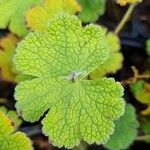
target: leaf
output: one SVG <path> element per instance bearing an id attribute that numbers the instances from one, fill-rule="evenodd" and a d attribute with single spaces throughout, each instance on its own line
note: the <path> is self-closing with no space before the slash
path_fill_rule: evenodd
<path id="1" fill-rule="evenodd" d="M 104 14 L 105 10 L 105 8 L 106 0 L 78 0 L 82 8 L 81 10 L 82 10 L 79 15 L 79 17 L 82 21 L 82 22 L 86 23 L 90 22 L 94 22 L 100 17 L 98 16 L 102 16 Z"/>
<path id="2" fill-rule="evenodd" d="M 127 106 L 126 104 L 125 114 L 120 118 L 121 119 L 115 122 L 116 127 L 115 125 L 115 130 L 113 134 L 108 141 L 104 146 L 105 147 L 111 150 L 119 150 L 126 149 L 131 145 L 135 138 L 137 134 L 137 129 L 139 126 L 139 124 L 136 118 L 135 110 L 133 106 L 129 104 Z"/>
<path id="3" fill-rule="evenodd" d="M 150 39 L 146 41 L 146 50 L 148 55 L 150 55 Z"/>
<path id="4" fill-rule="evenodd" d="M 130 86 L 131 90 L 135 97 L 137 101 L 138 101 L 144 104 L 150 104 L 150 84 L 148 82 L 141 80 L 138 81 Z"/>
<path id="5" fill-rule="evenodd" d="M 120 41 L 117 35 L 116 36 L 113 32 L 109 32 L 106 36 L 107 36 L 107 39 L 110 51 L 110 55 L 108 59 L 95 70 L 90 74 L 90 78 L 93 79 L 98 79 L 104 76 L 109 73 L 116 73 L 122 66 L 123 56 L 120 51 L 119 52 L 121 46 L 120 45 Z M 105 31 L 107 31 L 106 28 Z"/>
<path id="6" fill-rule="evenodd" d="M 19 132 L 14 132 L 15 130 L 13 126 L 11 124 L 11 120 L 5 116 L 1 111 L 0 114 L 0 149 L 3 150 L 32 150 L 31 142 L 30 142 L 29 138 L 27 138 L 25 134 L 21 132 L 17 131 Z"/>
<path id="7" fill-rule="evenodd" d="M 99 144 L 104 143 L 108 140 L 113 131 L 114 126 L 113 121 L 119 118 L 124 112 L 124 102 L 122 98 L 123 93 L 123 89 L 120 83 L 114 81 L 114 79 L 108 79 L 104 78 L 96 81 L 86 80 L 87 75 L 96 68 L 108 58 L 109 52 L 107 48 L 107 44 L 105 38 L 105 34 L 100 27 L 92 24 L 83 28 L 80 21 L 76 16 L 71 16 L 64 13 L 53 18 L 49 23 L 48 29 L 43 33 L 36 33 L 38 32 L 31 33 L 20 43 L 17 49 L 17 53 L 15 56 L 14 61 L 18 69 L 23 73 L 35 76 L 37 78 L 19 83 L 16 88 L 15 97 L 17 101 L 16 105 L 18 112 L 22 112 L 23 118 L 28 121 L 32 122 L 36 121 L 50 108 L 48 113 L 42 122 L 44 134 L 48 135 L 53 144 L 59 147 L 73 148 L 76 144 L 77 146 L 81 140 L 87 141 L 89 143 L 93 143 L 95 142 Z"/>
<path id="8" fill-rule="evenodd" d="M 44 0 L 42 4 L 39 5 L 34 7 L 30 10 L 28 12 L 26 17 L 27 19 L 27 23 L 28 27 L 35 31 L 42 31 L 42 32 L 46 30 L 47 26 L 48 20 L 55 16 L 56 14 L 64 12 L 65 13 L 74 14 L 79 11 L 80 11 L 80 7 L 78 3 L 74 0 Z"/>
<path id="9" fill-rule="evenodd" d="M 22 122 L 21 118 L 19 118 L 17 114 L 14 110 L 10 110 L 8 111 L 6 107 L 0 107 L 0 112 L 3 112 L 9 119 L 10 117 L 11 123 L 12 121 L 13 125 L 16 129 L 20 126 Z"/>
<path id="10" fill-rule="evenodd" d="M 119 5 L 124 6 L 128 4 L 133 4 L 138 3 L 143 1 L 141 0 L 116 0 L 118 4 L 121 4 Z"/>
<path id="11" fill-rule="evenodd" d="M 14 82 L 16 77 L 16 73 L 14 72 L 13 71 L 13 62 L 12 62 L 15 51 L 17 44 L 19 41 L 19 39 L 15 36 L 11 34 L 8 34 L 7 36 L 1 39 L 0 40 L 0 62 L 1 76 L 3 80 L 10 81 Z"/>
<path id="12" fill-rule="evenodd" d="M 26 35 L 28 30 L 27 29 L 25 23 L 25 15 L 28 10 L 34 5 L 39 3 L 42 0 L 9 0 L 3 1 L 5 0 L 0 0 L 0 17 L 1 15 L 0 28 L 2 29 L 6 29 L 8 27 L 11 32 L 17 34 L 18 36 L 22 36 Z"/>

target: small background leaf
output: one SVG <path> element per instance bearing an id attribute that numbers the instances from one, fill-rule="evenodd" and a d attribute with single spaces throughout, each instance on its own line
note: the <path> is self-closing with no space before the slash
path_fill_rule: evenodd
<path id="1" fill-rule="evenodd" d="M 28 27 L 35 31 L 45 31 L 48 23 L 48 20 L 59 13 L 65 13 L 74 14 L 79 11 L 80 11 L 80 7 L 78 3 L 74 0 L 44 0 L 43 3 L 37 6 L 32 8 L 32 9 L 28 11 L 26 18 L 27 18 L 27 23 Z"/>
<path id="2" fill-rule="evenodd" d="M 19 132 L 15 132 L 15 128 L 12 125 L 12 124 L 11 120 L 4 115 L 4 113 L 0 112 L 0 149 L 3 150 L 32 150 L 31 141 L 26 136 L 24 133 L 17 131 Z"/>
<path id="3" fill-rule="evenodd" d="M 125 114 L 119 119 L 121 120 L 116 121 L 115 124 L 115 129 L 113 134 L 108 141 L 104 146 L 109 149 L 112 150 L 118 150 L 127 149 L 134 140 L 137 134 L 137 129 L 139 126 L 139 124 L 136 118 L 135 110 L 133 106 L 129 104 L 126 105 Z"/>
<path id="4" fill-rule="evenodd" d="M 9 112 L 6 107 L 0 107 L 0 112 L 2 112 L 9 118 L 10 118 L 13 124 L 16 129 L 20 126 L 22 122 L 21 118 L 19 118 L 17 113 L 13 110 L 9 110 Z"/>
<path id="5" fill-rule="evenodd" d="M 14 68 L 13 63 L 13 58 L 17 44 L 19 41 L 19 39 L 15 36 L 11 34 L 8 34 L 7 36 L 1 39 L 0 40 L 0 65 L 1 73 L 0 71 L 1 75 L 0 73 L 2 79 L 7 81 L 11 81 L 14 82 L 16 77 L 16 73 L 13 72 Z"/>
<path id="6" fill-rule="evenodd" d="M 8 27 L 11 32 L 17 34 L 19 36 L 24 36 L 26 35 L 28 30 L 27 29 L 25 23 L 25 15 L 27 11 L 28 10 L 34 5 L 39 3 L 42 0 L 4 0 L 0 0 L 0 28 L 2 29 L 6 29 Z"/>
<path id="7" fill-rule="evenodd" d="M 80 4 L 82 9 L 81 10 L 81 14 L 80 12 L 79 17 L 82 21 L 82 22 L 86 23 L 90 22 L 94 22 L 100 17 L 98 16 L 102 16 L 104 14 L 105 10 L 105 6 L 106 0 L 78 0 Z"/>

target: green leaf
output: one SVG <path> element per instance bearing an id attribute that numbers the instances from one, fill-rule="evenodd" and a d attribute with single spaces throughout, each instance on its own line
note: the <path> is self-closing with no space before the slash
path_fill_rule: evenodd
<path id="1" fill-rule="evenodd" d="M 110 53 L 110 55 L 108 59 L 95 70 L 90 74 L 90 78 L 93 79 L 98 79 L 104 76 L 109 73 L 116 73 L 122 66 L 123 56 L 120 51 L 119 52 L 121 46 L 120 45 L 120 41 L 117 35 L 112 32 L 108 32 L 108 33 L 106 33 L 106 35 L 109 47 Z M 103 29 L 107 32 L 107 30 L 105 28 Z"/>
<path id="2" fill-rule="evenodd" d="M 146 50 L 148 55 L 150 55 L 150 39 L 146 41 Z"/>
<path id="3" fill-rule="evenodd" d="M 36 31 L 41 31 L 41 32 L 45 31 L 48 23 L 49 18 L 50 19 L 59 13 L 65 12 L 64 13 L 74 14 L 79 11 L 81 10 L 80 5 L 75 1 L 77 0 L 44 0 L 43 3 L 38 5 L 34 7 L 30 10 L 28 12 L 26 16 L 27 22 L 27 26 L 33 30 Z"/>
<path id="4" fill-rule="evenodd" d="M 9 118 L 10 118 L 13 124 L 16 129 L 20 126 L 22 122 L 21 118 L 19 118 L 17 114 L 14 110 L 10 110 L 8 111 L 6 107 L 0 107 L 0 112 L 2 112 Z"/>
<path id="5" fill-rule="evenodd" d="M 112 150 L 119 150 L 126 149 L 131 145 L 135 138 L 137 134 L 137 129 L 139 126 L 139 124 L 136 118 L 135 110 L 133 106 L 129 104 L 127 106 L 126 104 L 125 114 L 120 118 L 121 119 L 115 122 L 116 127 L 115 125 L 115 130 L 113 134 L 108 141 L 104 146 L 109 149 Z"/>
<path id="6" fill-rule="evenodd" d="M 37 121 L 45 112 L 46 110 L 50 109 L 48 113 L 42 122 L 43 126 L 43 131 L 56 146 L 71 148 L 78 144 L 82 140 L 86 141 L 91 144 L 95 142 L 99 144 L 104 143 L 108 140 L 113 131 L 114 126 L 113 121 L 119 118 L 124 112 L 124 102 L 122 98 L 123 93 L 123 89 L 120 83 L 114 81 L 114 79 L 108 79 L 104 78 L 96 81 L 86 80 L 88 74 L 96 68 L 108 58 L 109 52 L 105 38 L 105 33 L 101 27 L 92 24 L 83 28 L 80 21 L 76 16 L 71 16 L 66 14 L 62 14 L 57 16 L 50 21 L 46 32 L 42 33 L 30 33 L 19 45 L 17 49 L 17 53 L 15 56 L 14 61 L 18 69 L 23 73 L 37 77 L 31 80 L 22 82 L 16 87 L 15 97 L 17 101 L 16 105 L 18 112 L 22 113 L 24 119 L 31 122 Z"/>
<path id="7" fill-rule="evenodd" d="M 134 95 L 136 99 L 137 100 L 142 103 L 145 104 L 150 104 L 150 91 L 149 93 L 150 89 L 150 84 L 148 82 L 141 80 L 138 81 L 130 86 L 131 90 Z"/>
<path id="8" fill-rule="evenodd" d="M 0 114 L 0 149 L 3 150 L 32 150 L 31 142 L 30 141 L 26 136 L 24 133 L 20 132 L 15 132 L 15 130 L 13 126 L 10 124 L 12 123 L 10 119 L 5 116 L 1 111 Z"/>
<path id="9" fill-rule="evenodd" d="M 25 25 L 25 15 L 27 11 L 28 10 L 34 5 L 40 2 L 42 0 L 0 0 L 0 28 L 2 29 L 6 29 L 8 27 L 10 31 L 18 35 L 19 36 L 23 36 L 27 34 L 27 29 Z"/>
<path id="10" fill-rule="evenodd" d="M 98 16 L 102 16 L 104 14 L 105 10 L 105 6 L 106 0 L 78 0 L 81 6 L 82 7 L 81 12 L 79 15 L 79 17 L 82 21 L 83 22 L 85 23 L 90 22 L 94 22 L 100 17 Z"/>

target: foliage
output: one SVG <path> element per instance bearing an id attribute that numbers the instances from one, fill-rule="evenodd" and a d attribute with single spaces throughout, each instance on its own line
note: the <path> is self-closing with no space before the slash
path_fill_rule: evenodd
<path id="1" fill-rule="evenodd" d="M 37 31 L 45 31 L 47 26 L 48 20 L 57 14 L 62 12 L 71 14 L 75 14 L 76 12 L 80 11 L 80 7 L 78 3 L 74 0 L 43 0 L 45 1 L 41 4 L 32 8 L 32 9 L 28 11 L 27 16 L 27 24 L 32 30 Z"/>
<path id="2" fill-rule="evenodd" d="M 91 144 L 95 142 L 98 144 L 104 143 L 108 140 L 110 135 L 113 133 L 114 125 L 113 121 L 119 118 L 124 112 L 124 102 L 122 98 L 123 93 L 123 89 L 119 82 L 115 82 L 113 78 L 104 78 L 94 81 L 86 79 L 90 72 L 94 70 L 109 57 L 109 53 L 108 46 L 106 42 L 106 36 L 104 31 L 101 27 L 91 24 L 83 28 L 80 21 L 77 17 L 65 14 L 61 14 L 56 16 L 50 21 L 47 29 L 44 33 L 38 32 L 30 33 L 19 45 L 16 51 L 14 61 L 18 70 L 25 74 L 35 76 L 34 79 L 19 83 L 16 88 L 15 97 L 17 101 L 16 105 L 18 112 L 22 113 L 24 119 L 31 122 L 37 121 L 42 116 L 46 110 L 50 109 L 48 113 L 42 122 L 43 126 L 43 132 L 48 135 L 53 144 L 59 147 L 64 146 L 68 148 L 71 148 L 79 144 L 81 139 Z"/>
<path id="3" fill-rule="evenodd" d="M 133 4 L 143 1 L 141 0 L 116 0 L 118 4 L 121 4 L 119 5 L 124 6 L 128 4 Z"/>
<path id="4" fill-rule="evenodd" d="M 13 124 L 13 125 L 16 129 L 20 126 L 22 122 L 21 118 L 19 118 L 17 114 L 14 110 L 10 110 L 8 111 L 6 107 L 0 107 L 0 112 L 2 112 L 10 119 Z"/>
<path id="5" fill-rule="evenodd" d="M 135 110 L 133 106 L 129 104 L 127 104 L 125 109 L 125 113 L 120 119 L 115 122 L 115 130 L 113 134 L 108 141 L 104 146 L 109 149 L 112 150 L 118 150 L 127 149 L 129 146 L 134 140 L 137 134 L 137 129 L 139 126 L 139 124 L 136 118 Z"/>
<path id="6" fill-rule="evenodd" d="M 150 57 L 150 39 L 146 41 L 146 47 L 147 53 Z"/>
<path id="7" fill-rule="evenodd" d="M 113 32 L 110 32 L 106 33 L 106 35 L 109 47 L 110 53 L 110 55 L 108 59 L 95 70 L 90 74 L 90 78 L 93 79 L 98 79 L 104 76 L 108 73 L 116 73 L 118 69 L 120 69 L 122 66 L 123 57 L 120 51 L 119 52 L 120 48 L 120 41 L 117 35 L 116 36 Z"/>
<path id="8" fill-rule="evenodd" d="M 82 8 L 81 10 L 82 10 L 79 15 L 79 17 L 82 21 L 83 22 L 85 23 L 90 22 L 94 22 L 100 17 L 98 16 L 102 16 L 104 14 L 105 10 L 105 6 L 106 0 L 78 0 Z"/>
<path id="9" fill-rule="evenodd" d="M 11 32 L 17 34 L 19 36 L 23 36 L 27 34 L 27 29 L 25 25 L 25 15 L 28 10 L 34 5 L 40 2 L 42 0 L 0 0 L 0 17 L 1 15 L 0 28 L 2 29 L 6 29 L 8 27 Z"/>
<path id="10" fill-rule="evenodd" d="M 12 124 L 11 120 L 5 116 L 1 111 L 0 113 L 0 149 L 3 150 L 32 150 L 31 142 L 30 141 L 26 136 L 24 133 L 20 132 L 15 132 L 15 129 L 13 125 Z"/>
<path id="11" fill-rule="evenodd" d="M 131 90 L 135 97 L 138 101 L 144 104 L 150 104 L 150 84 L 148 82 L 141 80 L 138 81 L 130 86 L 131 88 Z"/>
<path id="12" fill-rule="evenodd" d="M 2 79 L 8 81 L 12 81 L 14 82 L 16 77 L 16 73 L 13 72 L 13 66 L 12 62 L 15 51 L 17 44 L 19 41 L 19 39 L 15 36 L 11 34 L 7 34 L 7 36 L 1 39 L 0 40 L 0 63 L 1 75 Z"/>

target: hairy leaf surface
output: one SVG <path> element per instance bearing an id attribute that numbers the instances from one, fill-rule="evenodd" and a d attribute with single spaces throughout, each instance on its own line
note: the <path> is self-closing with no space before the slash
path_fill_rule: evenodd
<path id="1" fill-rule="evenodd" d="M 105 143 L 113 132 L 114 126 L 113 121 L 119 118 L 124 112 L 124 102 L 122 98 L 123 93 L 123 89 L 119 83 L 114 81 L 114 79 L 108 79 L 104 78 L 100 80 L 91 81 L 86 79 L 90 72 L 94 70 L 108 58 L 109 54 L 105 37 L 105 33 L 101 27 L 92 24 L 82 28 L 80 20 L 76 17 L 65 14 L 61 14 L 51 20 L 47 29 L 44 33 L 31 33 L 19 44 L 16 55 L 14 60 L 17 67 L 22 73 L 31 75 L 36 77 L 34 79 L 22 82 L 16 87 L 15 97 L 17 101 L 16 107 L 18 111 L 22 113 L 25 120 L 32 122 L 36 121 L 43 115 L 46 110 L 50 109 L 48 113 L 42 122 L 43 126 L 43 132 L 48 135 L 53 144 L 59 147 L 64 147 L 71 148 L 78 144 L 82 140 L 86 141 L 89 143 Z"/>

